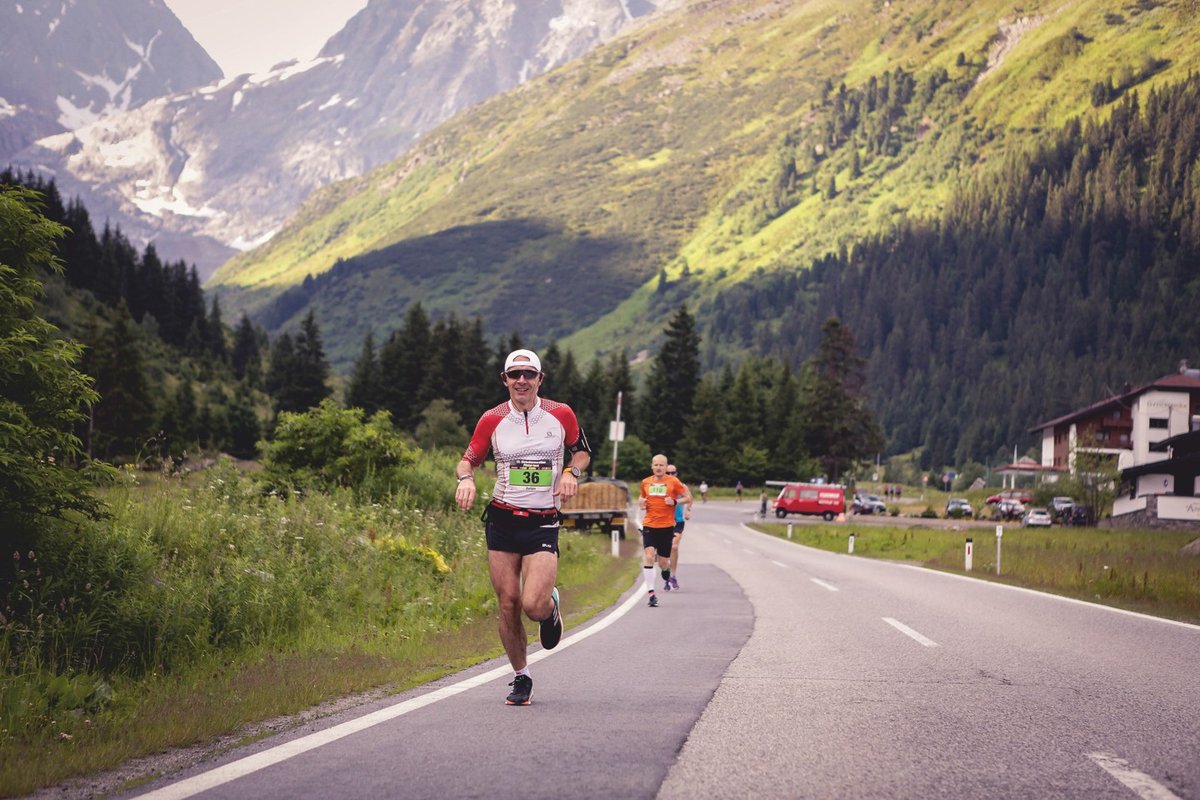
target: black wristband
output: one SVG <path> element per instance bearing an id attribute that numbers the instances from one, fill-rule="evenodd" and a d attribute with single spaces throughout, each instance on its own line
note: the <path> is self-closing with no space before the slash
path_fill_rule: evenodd
<path id="1" fill-rule="evenodd" d="M 473 480 L 473 474 L 467 474 L 469 475 L 458 476 L 456 480 L 460 483 L 465 480 L 469 479 Z"/>

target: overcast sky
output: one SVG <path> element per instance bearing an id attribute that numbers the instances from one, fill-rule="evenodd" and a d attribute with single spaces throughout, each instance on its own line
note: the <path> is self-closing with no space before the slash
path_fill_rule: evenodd
<path id="1" fill-rule="evenodd" d="M 366 5 L 367 0 L 165 0 L 167 4 L 199 43 L 219 65 L 227 77 L 249 72 L 263 72 L 275 64 L 292 58 L 311 59 L 332 35 L 341 29 L 351 16 Z"/>

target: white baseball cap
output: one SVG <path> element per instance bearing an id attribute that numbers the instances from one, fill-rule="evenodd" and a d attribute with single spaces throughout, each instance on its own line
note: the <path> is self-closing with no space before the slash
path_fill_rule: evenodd
<path id="1" fill-rule="evenodd" d="M 506 372 L 514 368 L 530 368 L 540 373 L 542 371 L 539 357 L 533 351 L 526 349 L 518 349 L 509 353 L 505 361 L 504 370 Z"/>

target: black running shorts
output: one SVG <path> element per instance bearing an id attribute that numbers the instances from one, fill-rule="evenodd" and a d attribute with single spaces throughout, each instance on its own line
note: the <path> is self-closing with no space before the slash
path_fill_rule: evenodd
<path id="1" fill-rule="evenodd" d="M 676 521 L 673 530 L 675 534 L 683 534 L 685 526 L 685 521 Z"/>
<path id="2" fill-rule="evenodd" d="M 642 528 L 642 540 L 644 548 L 651 547 L 655 548 L 659 557 L 667 557 L 671 556 L 674 533 L 674 527 L 653 528 L 647 527 Z"/>
<path id="3" fill-rule="evenodd" d="M 527 516 L 520 516 L 507 510 L 488 506 L 485 533 L 488 550 L 517 553 L 523 556 L 541 552 L 549 552 L 558 555 L 559 524 L 557 515 L 551 516 L 542 516 L 531 514 Z"/>

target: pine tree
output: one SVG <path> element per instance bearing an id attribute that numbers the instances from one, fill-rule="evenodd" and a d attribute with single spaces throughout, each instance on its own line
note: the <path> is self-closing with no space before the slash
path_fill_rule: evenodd
<path id="1" fill-rule="evenodd" d="M 185 375 L 181 380 L 165 405 L 160 427 L 163 435 L 162 452 L 175 456 L 181 456 L 190 449 L 194 450 L 199 440 L 198 411 L 195 395 L 195 387 L 190 377 Z"/>
<path id="2" fill-rule="evenodd" d="M 691 476 L 691 485 L 703 480 L 713 483 L 732 483 L 739 478 L 732 474 L 731 465 L 733 451 L 727 437 L 728 425 L 728 404 L 713 376 L 709 375 L 701 380 L 696 391 L 693 410 L 687 418 L 678 447 L 666 453 L 686 475 Z"/>
<path id="3" fill-rule="evenodd" d="M 285 331 L 276 337 L 271 346 L 268 368 L 265 381 L 265 387 L 268 394 L 274 399 L 277 410 L 282 411 L 302 410 L 294 396 L 293 377 L 297 369 L 295 347 L 291 334 Z"/>
<path id="4" fill-rule="evenodd" d="M 211 303 L 210 311 L 205 328 L 207 352 L 219 363 L 226 363 L 228 359 L 228 352 L 225 340 L 225 331 L 218 297 L 214 296 Z"/>
<path id="5" fill-rule="evenodd" d="M 261 354 L 258 334 L 247 316 L 244 313 L 235 332 L 233 348 L 231 356 L 231 366 L 235 377 L 239 380 L 245 379 L 252 386 L 256 386 L 261 378 Z"/>
<path id="6" fill-rule="evenodd" d="M 243 459 L 254 459 L 257 455 L 257 444 L 261 434 L 261 427 L 256 413 L 250 384 L 246 379 L 238 383 L 233 399 L 228 406 L 229 440 L 228 450 L 231 455 Z"/>
<path id="7" fill-rule="evenodd" d="M 662 349 L 656 357 L 647 382 L 647 402 L 641 410 L 639 436 L 646 441 L 655 453 L 669 452 L 679 444 L 683 433 L 684 421 L 692 411 L 692 405 L 700 375 L 699 351 L 700 337 L 696 332 L 694 320 L 684 305 L 679 308 L 668 324 Z"/>
<path id="8" fill-rule="evenodd" d="M 411 431 L 415 428 L 424 405 L 420 403 L 422 380 L 426 366 L 431 356 L 432 338 L 429 318 L 418 301 L 408 308 L 402 327 L 391 335 L 381 348 L 379 375 L 382 407 L 390 412 L 393 421 L 398 429 Z"/>
<path id="9" fill-rule="evenodd" d="M 808 364 L 811 380 L 804 403 L 808 424 L 808 438 L 806 449 L 820 460 L 830 480 L 835 482 L 858 460 L 870 458 L 883 449 L 885 441 L 872 414 L 865 406 L 864 397 L 866 359 L 857 353 L 853 335 L 837 318 L 829 318 L 822 327 L 822 338 L 817 352 Z"/>
<path id="10" fill-rule="evenodd" d="M 301 323 L 300 330 L 295 338 L 295 347 L 292 370 L 287 383 L 289 390 L 280 399 L 279 410 L 299 412 L 316 406 L 333 392 L 327 384 L 329 368 L 323 349 L 319 327 L 316 322 L 314 312 L 310 310 Z"/>
<path id="11" fill-rule="evenodd" d="M 83 369 L 95 379 L 95 388 L 101 397 L 92 407 L 89 429 L 89 453 L 107 459 L 120 455 L 130 457 L 135 456 L 152 436 L 158 411 L 153 398 L 146 369 L 144 352 L 139 333 L 125 303 L 121 300 L 113 323 L 94 336 L 92 347 L 85 354 Z"/>
<path id="12" fill-rule="evenodd" d="M 380 408 L 380 367 L 374 344 L 373 331 L 368 331 L 364 339 L 362 350 L 353 367 L 347 391 L 346 406 L 362 408 L 368 417 Z"/>

